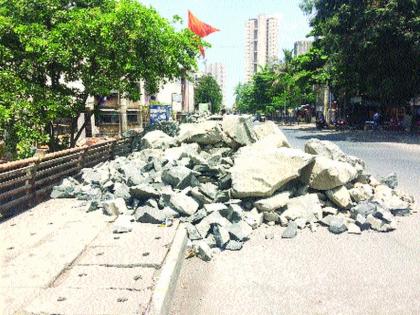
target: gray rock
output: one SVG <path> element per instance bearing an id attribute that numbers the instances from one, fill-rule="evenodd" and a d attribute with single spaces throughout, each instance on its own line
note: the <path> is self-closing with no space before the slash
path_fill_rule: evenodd
<path id="1" fill-rule="evenodd" d="M 289 199 L 287 205 L 287 209 L 281 213 L 280 218 L 282 225 L 286 225 L 289 220 L 295 220 L 299 218 L 305 218 L 307 222 L 308 222 L 315 218 L 314 222 L 322 218 L 322 211 L 321 204 L 318 197 L 316 193 L 315 193 L 305 195 Z"/>
<path id="2" fill-rule="evenodd" d="M 181 124 L 179 134 L 177 138 L 178 142 L 192 143 L 205 144 L 215 144 L 220 142 L 223 140 L 222 131 L 219 122 L 215 121 L 205 121 L 200 123 L 192 124 Z"/>
<path id="3" fill-rule="evenodd" d="M 232 194 L 234 198 L 259 197 L 269 197 L 277 190 L 299 176 L 300 170 L 309 164 L 313 160 L 313 156 L 306 154 L 299 150 L 286 148 L 267 148 L 256 151 L 252 150 L 240 150 L 235 159 L 234 165 L 230 170 L 232 177 Z"/>
<path id="4" fill-rule="evenodd" d="M 117 182 L 117 183 L 114 184 L 114 194 L 115 198 L 122 198 L 126 201 L 127 201 L 131 198 L 130 191 L 129 187 L 126 184 Z"/>
<path id="5" fill-rule="evenodd" d="M 213 234 L 209 234 L 209 235 L 205 240 L 205 242 L 210 246 L 208 247 L 213 248 L 217 246 L 215 238 Z"/>
<path id="6" fill-rule="evenodd" d="M 273 211 L 285 206 L 286 205 L 288 201 L 290 196 L 290 192 L 286 191 L 287 192 L 282 192 L 275 195 L 269 198 L 257 200 L 254 204 L 257 209 L 261 211 Z"/>
<path id="7" fill-rule="evenodd" d="M 351 224 L 348 224 L 347 229 L 348 227 L 348 233 L 351 234 L 361 234 L 361 228 L 357 225 L 353 223 L 349 223 Z"/>
<path id="8" fill-rule="evenodd" d="M 398 185 L 398 180 L 397 176 L 395 172 L 394 172 L 381 179 L 381 183 L 385 184 L 386 185 L 392 189 L 395 189 Z"/>
<path id="9" fill-rule="evenodd" d="M 346 222 L 344 218 L 340 216 L 333 216 L 329 223 L 330 223 L 328 229 L 331 233 L 338 234 L 345 232 L 347 229 Z"/>
<path id="10" fill-rule="evenodd" d="M 373 214 L 376 218 L 380 219 L 386 223 L 391 223 L 394 219 L 394 217 L 391 212 L 387 210 L 380 207 L 377 207 L 377 209 L 375 213 Z"/>
<path id="11" fill-rule="evenodd" d="M 109 172 L 108 168 L 101 169 L 99 167 L 95 168 L 88 168 L 82 169 L 82 176 L 81 176 L 84 183 L 89 184 L 93 184 L 101 186 L 105 184 L 109 179 Z"/>
<path id="12" fill-rule="evenodd" d="M 186 232 L 187 230 L 188 238 L 191 240 L 197 240 L 202 239 L 202 237 L 198 231 L 195 226 L 189 223 L 187 223 L 186 225 L 185 223 Z"/>
<path id="13" fill-rule="evenodd" d="M 103 202 L 103 210 L 104 214 L 109 215 L 117 215 L 123 214 L 127 212 L 127 209 L 125 201 L 121 198 L 116 198 L 118 199 L 110 200 Z"/>
<path id="14" fill-rule="evenodd" d="M 54 199 L 59 198 L 74 198 L 78 190 L 78 188 L 77 188 L 79 184 L 76 180 L 70 177 L 69 178 L 65 178 L 60 185 L 56 186 L 54 186 L 52 191 L 50 195 L 50 197 Z"/>
<path id="15" fill-rule="evenodd" d="M 223 248 L 230 239 L 229 232 L 223 227 L 216 224 L 212 226 L 212 232 L 214 236 L 216 243 L 216 244 L 219 248 Z"/>
<path id="16" fill-rule="evenodd" d="M 345 209 L 351 205 L 351 199 L 349 191 L 347 190 L 345 186 L 341 186 L 330 190 L 328 190 L 325 192 L 329 199 L 333 202 L 340 208 Z"/>
<path id="17" fill-rule="evenodd" d="M 154 208 L 158 208 L 158 202 L 154 199 L 151 198 L 147 200 L 145 204 L 147 206 L 153 207 Z"/>
<path id="18" fill-rule="evenodd" d="M 348 163 L 332 160 L 322 156 L 316 156 L 315 162 L 310 165 L 303 170 L 302 171 L 301 179 L 304 183 L 308 184 L 311 188 L 319 190 L 329 190 L 344 185 L 357 177 L 357 170 L 353 166 Z"/>
<path id="19" fill-rule="evenodd" d="M 250 234 L 252 233 L 252 229 L 246 222 L 240 221 L 240 222 L 230 225 L 227 229 L 233 240 L 243 241 L 249 239 Z"/>
<path id="20" fill-rule="evenodd" d="M 355 219 L 355 223 L 361 230 L 362 231 L 370 229 L 370 224 L 367 222 L 366 217 L 360 214 L 357 214 Z"/>
<path id="21" fill-rule="evenodd" d="M 217 191 L 217 186 L 211 183 L 203 183 L 205 184 L 201 184 L 199 187 L 200 192 L 202 193 L 212 200 L 213 200 L 216 198 L 218 190 Z"/>
<path id="22" fill-rule="evenodd" d="M 167 206 L 160 210 L 160 211 L 166 219 L 171 218 L 175 218 L 179 217 L 179 213 L 171 208 Z"/>
<path id="23" fill-rule="evenodd" d="M 223 116 L 223 117 L 222 125 L 223 131 L 227 136 L 237 146 L 249 145 L 258 139 L 252 126 L 251 116 L 226 115 Z"/>
<path id="24" fill-rule="evenodd" d="M 353 219 L 354 217 L 355 219 L 358 214 L 366 218 L 369 214 L 373 214 L 376 210 L 377 206 L 377 204 L 372 202 L 367 201 L 363 201 L 350 209 Z"/>
<path id="25" fill-rule="evenodd" d="M 373 195 L 373 188 L 368 184 L 356 183 L 353 188 L 349 190 L 350 195 L 352 199 L 356 202 L 360 202 L 362 201 L 369 200 Z"/>
<path id="26" fill-rule="evenodd" d="M 216 211 L 227 210 L 228 208 L 227 206 L 222 203 L 212 203 L 210 204 L 205 204 L 204 206 L 204 210 L 205 208 L 206 212 L 210 214 L 211 213 Z"/>
<path id="27" fill-rule="evenodd" d="M 169 136 L 165 133 L 159 130 L 155 130 L 145 134 L 142 139 L 141 142 L 142 147 L 148 149 L 161 149 L 168 148 L 173 145 L 175 144 L 175 139 Z"/>
<path id="28" fill-rule="evenodd" d="M 287 226 L 285 230 L 284 230 L 282 234 L 282 238 L 288 238 L 288 239 L 296 237 L 297 233 L 297 229 L 298 229 L 297 225 L 294 221 L 290 221 Z"/>
<path id="29" fill-rule="evenodd" d="M 200 209 L 188 218 L 188 221 L 194 224 L 196 224 L 202 220 L 202 219 L 206 217 L 207 213 L 205 209 Z"/>
<path id="30" fill-rule="evenodd" d="M 185 187 L 191 186 L 193 180 L 194 174 L 193 176 L 193 171 L 183 166 L 175 166 L 177 167 L 172 167 L 168 169 L 165 169 L 162 173 L 162 179 L 165 183 L 169 184 L 175 188 L 182 189 L 187 188 Z"/>
<path id="31" fill-rule="evenodd" d="M 158 191 L 152 186 L 149 184 L 141 184 L 136 186 L 130 187 L 130 193 L 132 197 L 142 200 L 150 198 L 158 198 L 160 195 Z"/>
<path id="32" fill-rule="evenodd" d="M 222 216 L 220 212 L 213 212 L 204 219 L 204 220 L 210 224 L 217 224 L 224 227 L 227 227 L 231 225 L 231 223 L 229 220 Z"/>
<path id="33" fill-rule="evenodd" d="M 268 212 L 268 211 L 264 212 L 263 213 L 263 221 L 266 222 L 280 222 L 280 215 L 277 213 L 273 211 Z"/>
<path id="34" fill-rule="evenodd" d="M 114 222 L 112 227 L 113 231 L 113 233 L 124 233 L 131 232 L 133 227 L 132 219 L 133 220 L 135 219 L 131 216 L 127 215 L 120 215 Z"/>
<path id="35" fill-rule="evenodd" d="M 379 232 L 381 231 L 383 224 L 383 222 L 379 219 L 375 218 L 372 214 L 369 214 L 366 218 L 366 222 L 370 225 L 371 229 L 372 229 Z"/>
<path id="36" fill-rule="evenodd" d="M 266 121 L 266 122 L 256 125 L 255 125 L 253 129 L 254 129 L 256 136 L 258 140 L 261 140 L 269 136 L 271 144 L 275 143 L 276 147 L 290 147 L 290 145 L 286 137 L 280 129 L 274 122 L 270 121 Z"/>
<path id="37" fill-rule="evenodd" d="M 246 223 L 251 226 L 252 229 L 255 229 L 259 227 L 263 222 L 263 213 L 259 213 L 255 207 L 253 210 L 244 213 Z"/>
<path id="38" fill-rule="evenodd" d="M 212 258 L 213 257 L 211 248 L 209 246 L 204 240 L 200 240 L 202 241 L 198 241 L 192 245 L 198 257 L 202 259 L 204 261 L 210 261 Z"/>
<path id="39" fill-rule="evenodd" d="M 190 194 L 199 204 L 201 207 L 206 204 L 212 203 L 212 200 L 202 193 L 200 192 L 198 187 L 195 187 L 191 189 Z"/>
<path id="40" fill-rule="evenodd" d="M 231 240 L 226 244 L 225 249 L 225 250 L 236 251 L 241 250 L 243 246 L 243 242 L 238 241 L 234 240 Z"/>
<path id="41" fill-rule="evenodd" d="M 134 218 L 139 222 L 145 223 L 160 224 L 164 222 L 165 222 L 165 216 L 163 212 L 158 209 L 147 206 L 145 206 L 137 209 L 134 215 Z"/>
<path id="42" fill-rule="evenodd" d="M 175 193 L 170 196 L 170 198 L 169 203 L 174 210 L 178 211 L 181 215 L 185 215 L 189 216 L 194 214 L 198 209 L 199 208 L 199 204 L 192 198 L 188 196 L 181 193 Z"/>

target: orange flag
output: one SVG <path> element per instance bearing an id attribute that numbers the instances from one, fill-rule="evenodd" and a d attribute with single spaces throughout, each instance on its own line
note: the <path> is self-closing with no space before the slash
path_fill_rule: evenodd
<path id="1" fill-rule="evenodd" d="M 201 38 L 202 38 L 214 32 L 219 31 L 219 29 L 215 28 L 212 26 L 201 21 L 192 14 L 191 11 L 188 11 L 188 28 L 197 35 Z M 200 47 L 201 54 L 204 56 L 204 48 Z"/>

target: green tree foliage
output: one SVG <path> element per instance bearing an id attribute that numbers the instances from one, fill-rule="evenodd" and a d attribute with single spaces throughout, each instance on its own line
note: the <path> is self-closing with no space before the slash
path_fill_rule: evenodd
<path id="1" fill-rule="evenodd" d="M 324 0 L 306 0 L 301 2 L 301 8 L 311 16 L 312 34 L 318 38 L 315 45 L 320 48 L 327 54 L 332 86 L 335 92 L 345 98 L 352 95 L 361 95 L 379 102 L 384 105 L 405 105 L 409 99 L 420 93 L 420 8 L 419 0 L 368 0 L 364 1 L 342 0 L 338 1 Z"/>
<path id="2" fill-rule="evenodd" d="M 197 105 L 200 103 L 210 103 L 212 113 L 216 113 L 220 111 L 223 97 L 221 89 L 216 80 L 210 75 L 205 75 L 199 78 L 195 87 L 194 93 L 195 105 Z"/>
<path id="3" fill-rule="evenodd" d="M 145 6 L 134 0 L 0 0 L 0 122 L 8 135 L 8 144 L 11 150 L 22 157 L 29 155 L 29 149 L 32 144 L 49 142 L 52 150 L 56 144 L 56 135 L 53 122 L 58 118 L 69 117 L 76 121 L 82 111 L 89 95 L 109 95 L 112 90 L 118 91 L 122 96 L 137 100 L 139 96 L 138 82 L 143 79 L 149 92 L 154 93 L 162 80 L 171 80 L 196 67 L 196 59 L 201 41 L 187 29 L 176 31 L 174 27 L 153 9 Z"/>
<path id="4" fill-rule="evenodd" d="M 236 96 L 236 108 L 243 112 L 258 112 L 270 114 L 279 109 L 290 108 L 296 107 L 302 104 L 310 103 L 314 103 L 315 99 L 315 94 L 313 88 L 314 84 L 325 83 L 329 78 L 325 68 L 327 58 L 320 49 L 313 48 L 306 54 L 293 58 L 292 52 L 288 50 L 284 50 L 284 58 L 282 62 L 265 67 L 259 70 L 248 83 L 238 85 L 235 90 Z"/>

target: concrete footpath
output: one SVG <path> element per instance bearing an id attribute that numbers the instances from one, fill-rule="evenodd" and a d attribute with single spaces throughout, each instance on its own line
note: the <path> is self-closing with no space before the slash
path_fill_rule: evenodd
<path id="1" fill-rule="evenodd" d="M 141 314 L 146 313 L 157 314 L 167 307 L 168 297 L 172 292 L 168 287 L 170 281 L 178 274 L 182 260 L 186 241 L 185 230 L 176 222 L 170 227 L 148 224 L 135 223 L 131 233 L 117 234 L 112 233 L 112 223 L 115 218 L 105 216 L 99 211 L 86 213 L 82 202 L 72 199 L 60 199 L 47 201 L 24 213 L 0 224 L 0 252 L 1 258 L 0 281 L 0 315 L 15 314 Z M 175 253 L 169 252 L 173 241 L 176 246 Z M 160 287 L 158 294 L 153 295 L 155 285 Z M 170 263 L 166 267 L 166 257 L 170 258 Z M 160 272 L 166 274 L 160 279 Z"/>

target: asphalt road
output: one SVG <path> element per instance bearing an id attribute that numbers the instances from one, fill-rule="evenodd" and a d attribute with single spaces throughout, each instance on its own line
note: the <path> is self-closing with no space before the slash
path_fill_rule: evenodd
<path id="1" fill-rule="evenodd" d="M 398 218 L 397 230 L 390 233 L 365 232 L 361 235 L 332 235 L 325 228 L 319 227 L 317 232 L 312 233 L 307 229 L 300 232 L 297 237 L 291 240 L 280 239 L 283 228 L 278 226 L 272 227 L 261 227 L 253 233 L 252 237 L 239 252 L 224 251 L 208 263 L 194 258 L 185 261 L 172 304 L 171 314 L 390 314 L 420 314 L 420 214 L 416 213 L 408 217 Z M 305 141 L 314 136 L 324 139 L 332 139 L 347 153 L 363 158 L 374 176 L 382 176 L 396 170 L 400 180 L 400 188 L 415 195 L 416 199 L 420 201 L 420 146 L 391 142 L 375 142 L 350 135 L 334 134 L 327 132 L 315 133 L 298 130 L 284 130 L 293 146 L 302 148 Z M 271 232 L 275 235 L 273 239 L 265 239 L 266 235 Z"/>

